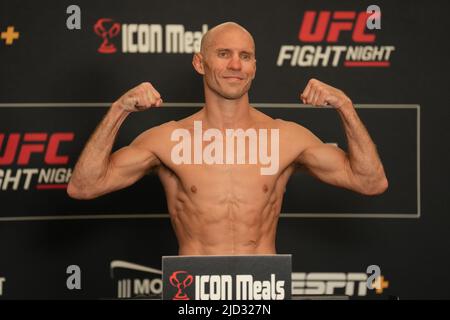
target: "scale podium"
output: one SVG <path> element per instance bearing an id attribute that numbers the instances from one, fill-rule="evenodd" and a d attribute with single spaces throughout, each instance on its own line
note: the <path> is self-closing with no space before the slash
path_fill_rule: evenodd
<path id="1" fill-rule="evenodd" d="M 276 255 L 263 255 L 203 256 L 162 256 L 163 300 L 286 300 L 291 298 L 292 256 L 288 254 L 280 254 Z"/>

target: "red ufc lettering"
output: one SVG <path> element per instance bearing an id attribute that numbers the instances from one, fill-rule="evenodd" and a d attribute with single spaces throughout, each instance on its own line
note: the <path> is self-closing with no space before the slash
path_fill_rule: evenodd
<path id="1" fill-rule="evenodd" d="M 40 153 L 44 151 L 44 144 L 38 143 L 40 144 L 23 144 L 19 155 L 18 162 L 19 165 L 25 165 L 29 163 L 31 153 Z M 23 140 L 25 142 L 45 142 L 47 138 L 47 134 L 45 133 L 26 133 Z"/>
<path id="2" fill-rule="evenodd" d="M 20 144 L 21 133 L 11 133 L 8 138 L 5 147 L 4 144 L 5 134 L 0 133 L 0 148 L 4 147 L 4 148 L 3 155 L 0 155 L 0 165 L 13 165 L 18 149 L 20 149 L 17 162 L 18 165 L 27 165 L 30 161 L 31 154 L 36 153 L 44 153 L 45 147 L 45 142 L 49 141 L 47 147 L 45 154 L 44 161 L 47 164 L 66 164 L 68 161 L 68 156 L 57 155 L 60 141 L 72 141 L 74 137 L 74 133 L 57 133 L 51 134 L 48 140 L 48 133 L 25 133 L 24 135 L 22 144 Z"/>
<path id="3" fill-rule="evenodd" d="M 316 22 L 317 11 L 306 11 L 299 31 L 298 37 L 301 42 L 321 42 L 326 38 L 326 42 L 337 42 L 342 31 L 353 31 L 352 36 L 352 40 L 355 42 L 375 42 L 375 35 L 365 33 L 366 24 L 369 14 L 366 12 L 360 12 L 356 18 L 356 22 L 354 25 L 354 21 L 357 13 L 353 11 L 335 11 L 330 23 L 331 11 L 320 11 Z M 316 24 L 314 32 L 313 29 L 314 22 Z"/>
<path id="4" fill-rule="evenodd" d="M 68 156 L 58 156 L 57 153 L 59 147 L 59 143 L 62 141 L 72 141 L 75 134 L 71 133 L 54 133 L 56 134 L 52 134 L 49 140 L 47 151 L 45 155 L 45 163 L 50 164 L 67 164 L 68 162 Z"/>

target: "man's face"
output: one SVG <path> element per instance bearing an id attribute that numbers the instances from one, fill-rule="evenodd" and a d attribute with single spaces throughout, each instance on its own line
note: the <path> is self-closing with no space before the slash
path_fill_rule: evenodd
<path id="1" fill-rule="evenodd" d="M 205 85 L 211 90 L 220 96 L 227 99 L 239 99 L 248 92 L 256 72 L 256 64 L 254 44 L 250 36 L 243 31 L 236 28 L 221 30 L 212 36 L 209 46 L 206 47 L 203 56 L 203 60 Z"/>

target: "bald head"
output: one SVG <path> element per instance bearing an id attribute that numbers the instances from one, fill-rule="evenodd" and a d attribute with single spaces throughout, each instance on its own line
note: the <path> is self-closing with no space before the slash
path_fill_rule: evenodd
<path id="1" fill-rule="evenodd" d="M 197 72 L 202 75 L 205 87 L 205 97 L 216 97 L 231 100 L 236 100 L 246 96 L 244 99 L 248 99 L 248 92 L 256 73 L 255 44 L 252 36 L 247 30 L 238 24 L 233 22 L 226 22 L 212 28 L 202 37 L 200 52 L 196 52 L 193 56 L 192 64 Z"/>
<path id="2" fill-rule="evenodd" d="M 236 31 L 246 35 L 252 43 L 253 49 L 255 49 L 255 45 L 254 40 L 252 36 L 245 28 L 238 24 L 234 22 L 225 22 L 214 27 L 205 33 L 205 34 L 202 38 L 201 42 L 201 46 L 200 53 L 205 54 L 209 47 L 213 44 L 215 39 L 222 33 Z"/>

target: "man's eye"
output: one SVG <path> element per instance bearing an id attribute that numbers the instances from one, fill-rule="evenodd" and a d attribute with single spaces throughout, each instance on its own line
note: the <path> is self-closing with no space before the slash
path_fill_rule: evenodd
<path id="1" fill-rule="evenodd" d="M 251 58 L 249 54 L 244 54 L 241 56 L 243 60 L 250 60 L 250 58 Z"/>
<path id="2" fill-rule="evenodd" d="M 223 52 L 219 52 L 218 55 L 220 57 L 227 57 L 228 53 L 224 51 Z"/>

